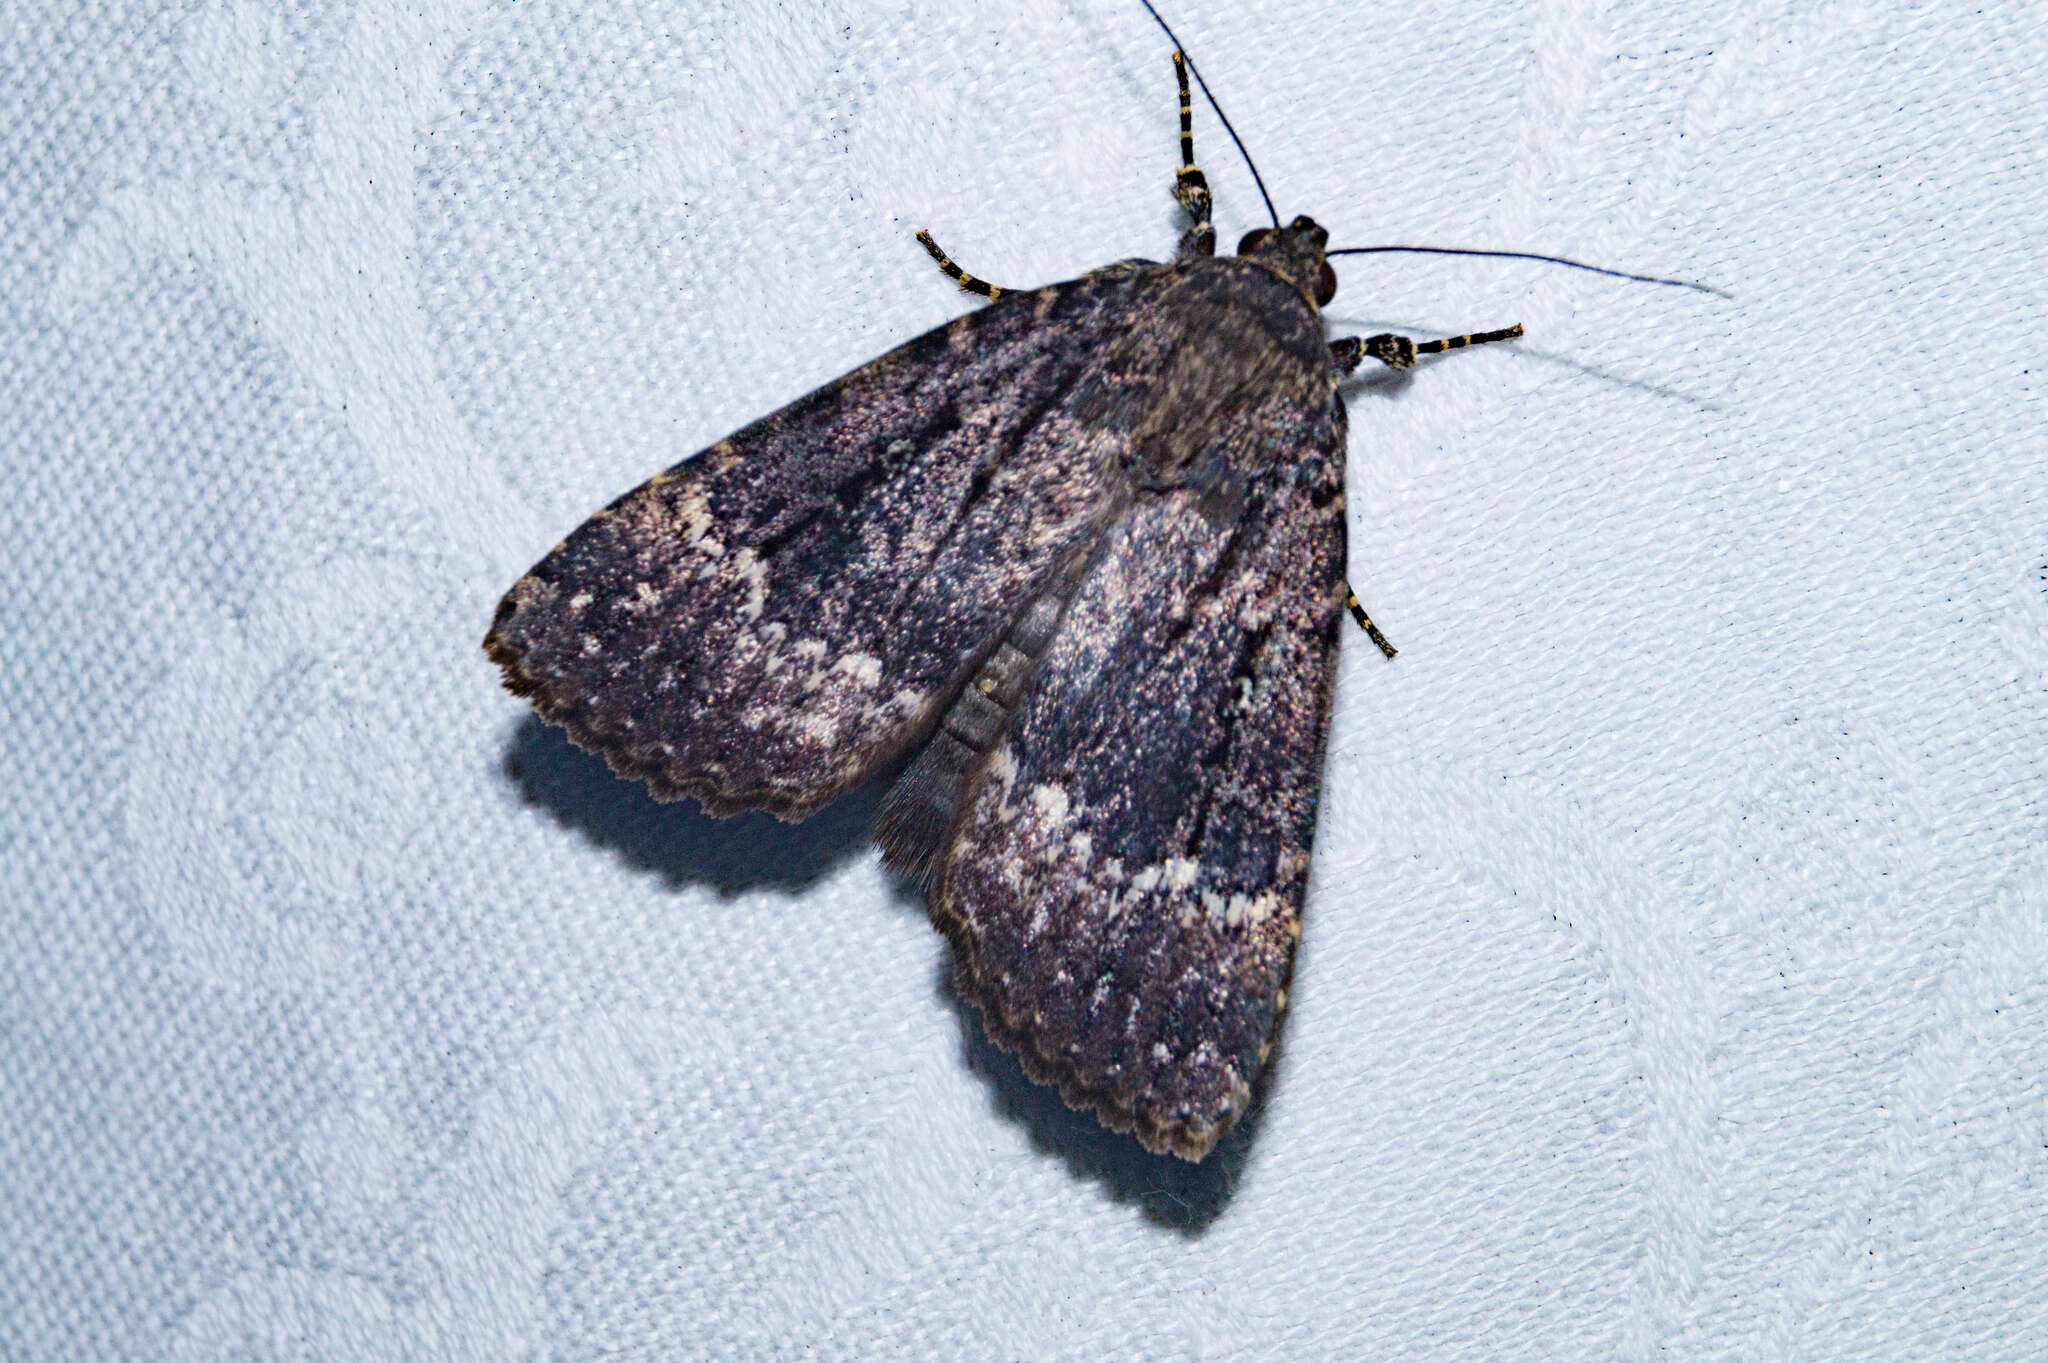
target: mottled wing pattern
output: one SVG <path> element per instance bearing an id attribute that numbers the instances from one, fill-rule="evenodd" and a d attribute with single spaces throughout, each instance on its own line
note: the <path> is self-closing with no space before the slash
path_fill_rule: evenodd
<path id="1" fill-rule="evenodd" d="M 692 795 L 715 815 L 754 807 L 801 818 L 925 735 L 960 686 L 1053 570 L 1085 550 L 1120 501 L 1125 465 L 1117 436 L 1074 418 L 1071 396 L 1123 319 L 1141 311 L 1165 268 L 1129 261 L 1066 284 L 1012 296 L 914 340 L 650 480 L 590 519 L 516 584 L 503 601 L 485 644 L 514 692 L 531 697 L 540 713 L 664 799 Z"/>
<path id="2" fill-rule="evenodd" d="M 1276 397 L 1227 421 L 1225 439 L 1269 446 L 1242 463 L 1259 469 L 1219 514 L 1214 487 L 1190 486 L 1138 498 L 1104 534 L 1012 719 L 971 779 L 931 900 L 934 919 L 954 941 L 959 987 L 982 1009 L 991 1037 L 1020 1055 L 1028 1074 L 1155 1150 L 1200 1159 L 1243 1110 L 1285 1004 L 1313 836 L 1344 573 L 1343 408 L 1331 392 L 1325 402 Z"/>

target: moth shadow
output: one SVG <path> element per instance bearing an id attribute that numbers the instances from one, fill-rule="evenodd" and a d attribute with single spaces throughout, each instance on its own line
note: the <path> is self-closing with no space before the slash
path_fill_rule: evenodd
<path id="1" fill-rule="evenodd" d="M 521 720 L 507 748 L 503 769 L 528 803 L 674 886 L 707 885 L 728 896 L 759 888 L 793 891 L 805 888 L 869 846 L 871 819 L 885 784 L 874 780 L 838 799 L 801 824 L 786 824 L 766 814 L 748 813 L 725 819 L 710 818 L 693 801 L 659 802 L 637 783 L 617 777 L 601 758 L 576 748 L 562 732 L 530 715 Z"/>
<path id="2" fill-rule="evenodd" d="M 960 1027 L 961 1055 L 968 1069 L 989 1086 L 1000 1113 L 1023 1127 L 1038 1150 L 1062 1159 L 1074 1177 L 1098 1183 L 1119 1202 L 1135 1205 L 1154 1224 L 1197 1239 L 1225 1212 L 1241 1183 L 1276 1065 L 1269 1064 L 1261 1075 L 1246 1113 L 1209 1156 L 1198 1163 L 1147 1152 L 1133 1137 L 1108 1130 L 1090 1113 L 1069 1108 L 1054 1089 L 1030 1081 L 1016 1058 L 987 1039 L 978 1010 L 953 988 L 949 960 L 939 973 L 938 990 L 953 1009 Z"/>

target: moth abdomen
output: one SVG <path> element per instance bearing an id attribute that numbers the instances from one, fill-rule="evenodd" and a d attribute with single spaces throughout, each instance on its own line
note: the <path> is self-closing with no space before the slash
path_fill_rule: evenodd
<path id="1" fill-rule="evenodd" d="M 1043 652 L 1054 637 L 1066 603 L 1063 586 L 1042 591 L 956 697 L 933 734 L 893 784 L 877 812 L 875 831 L 888 868 L 922 886 L 929 885 L 975 764 L 998 742 Z"/>

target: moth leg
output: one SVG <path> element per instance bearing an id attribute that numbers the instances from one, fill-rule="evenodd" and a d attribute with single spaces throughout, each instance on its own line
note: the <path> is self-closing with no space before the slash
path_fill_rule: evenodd
<path id="1" fill-rule="evenodd" d="M 938 264 L 942 271 L 965 291 L 994 301 L 1014 291 L 985 281 L 966 272 L 944 253 L 927 230 L 921 228 L 916 234 L 917 239 Z"/>
<path id="2" fill-rule="evenodd" d="M 1350 375 L 1368 355 L 1398 372 L 1412 367 L 1418 356 L 1442 353 L 1475 345 L 1514 339 L 1524 335 L 1522 326 L 1518 324 L 1502 330 L 1472 334 L 1417 344 L 1407 337 L 1384 333 L 1367 338 L 1347 337 L 1330 342 L 1331 363 L 1340 375 Z M 1388 659 L 1395 658 L 1397 651 L 1370 618 L 1347 581 L 1346 586 L 1346 605 L 1355 620 Z"/>
<path id="3" fill-rule="evenodd" d="M 1173 55 L 1179 91 L 1181 166 L 1176 175 L 1173 195 L 1194 221 L 1183 236 L 1177 250 L 1177 257 L 1213 256 L 1215 249 L 1215 231 L 1211 222 L 1212 198 L 1205 176 L 1193 161 L 1192 108 L 1186 57 L 1177 49 Z"/>
<path id="4" fill-rule="evenodd" d="M 1367 338 L 1345 337 L 1330 344 L 1332 363 L 1341 375 L 1347 375 L 1355 370 L 1364 358 L 1370 357 L 1397 371 L 1406 370 L 1414 365 L 1418 357 L 1442 353 L 1477 345 L 1516 339 L 1524 334 L 1523 328 L 1518 324 L 1504 329 L 1417 343 L 1406 337 L 1388 333 L 1378 334 Z"/>
<path id="5" fill-rule="evenodd" d="M 1347 579 L 1346 584 L 1346 606 L 1355 620 L 1389 661 L 1396 656 L 1397 651 L 1386 638 L 1361 605 L 1353 589 Z"/>

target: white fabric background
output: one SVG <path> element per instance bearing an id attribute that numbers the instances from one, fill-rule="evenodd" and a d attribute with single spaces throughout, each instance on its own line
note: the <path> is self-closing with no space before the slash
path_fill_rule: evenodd
<path id="1" fill-rule="evenodd" d="M 1200 1169 L 1149 1158 L 1026 1083 L 946 990 L 943 946 L 863 841 L 871 790 L 796 828 L 655 805 L 526 716 L 477 648 L 499 593 L 583 515 L 656 469 L 967 306 L 911 239 L 920 224 L 983 275 L 1030 285 L 1175 242 L 1170 49 L 1131 0 L 1047 0 L 978 13 L 919 0 L 821 6 L 214 2 L 16 7 L 5 20 L 0 277 L 0 692 L 7 714 L 0 1021 L 0 1355 L 12 1359 L 1018 1358 L 2041 1358 L 2048 1349 L 2048 449 L 2042 404 L 2048 31 L 2037 6 L 1180 3 L 1171 11 L 1288 214 L 1310 211 L 1344 243 L 1398 240 L 1543 249 L 1718 282 L 1732 302 L 1531 266 L 1386 258 L 1344 265 L 1332 334 L 1527 325 L 1530 338 L 1352 391 L 1352 575 L 1402 657 L 1346 640 L 1309 914 L 1285 1048 L 1248 1133 Z M 1262 218 L 1248 180 L 1206 112 L 1197 125 L 1226 243 Z"/>

